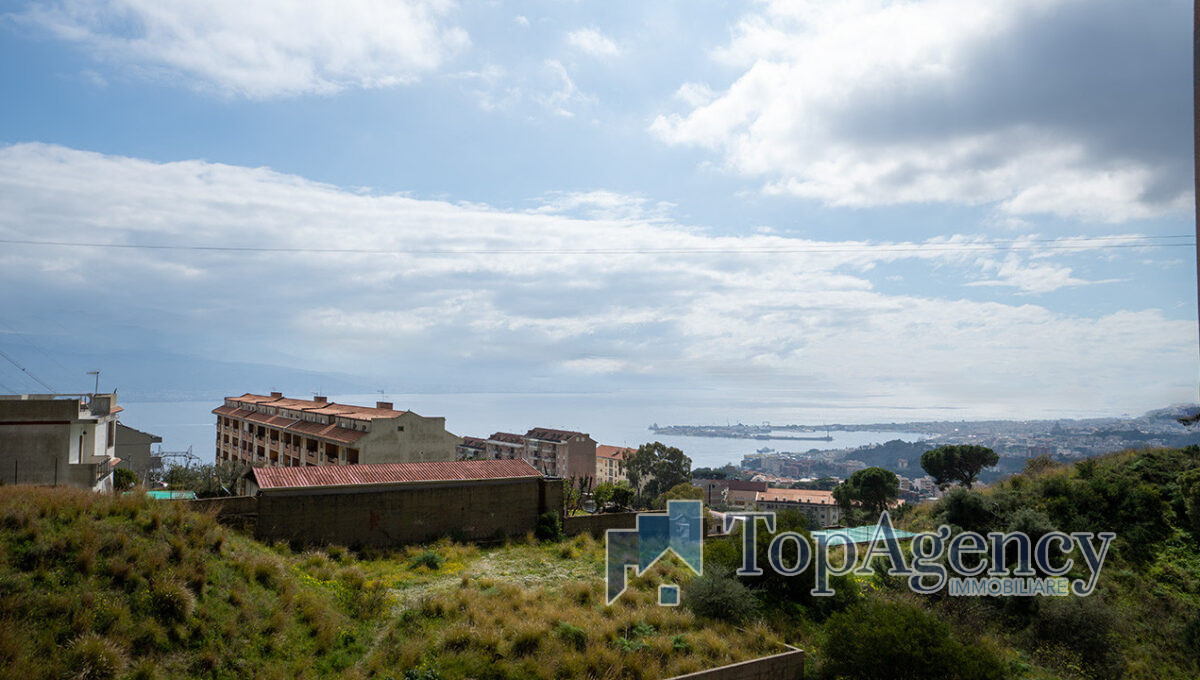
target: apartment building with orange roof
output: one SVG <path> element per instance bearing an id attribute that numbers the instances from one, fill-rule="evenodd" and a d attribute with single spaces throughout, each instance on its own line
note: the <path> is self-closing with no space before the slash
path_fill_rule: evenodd
<path id="1" fill-rule="evenodd" d="M 837 524 L 841 518 L 841 510 L 831 491 L 798 489 L 767 488 L 767 491 L 757 491 L 755 501 L 758 510 L 765 511 L 797 510 L 808 515 L 812 521 L 823 527 Z"/>
<path id="2" fill-rule="evenodd" d="M 277 391 L 266 395 L 249 393 L 236 397 L 226 397 L 225 404 L 211 411 L 217 416 L 216 461 L 234 461 L 253 465 L 293 467 L 297 466 L 408 462 L 453 461 L 460 438 L 446 431 L 444 418 L 421 416 L 410 411 L 396 410 L 390 402 L 378 402 L 372 407 L 334 403 L 319 395 L 310 400 L 287 398 Z"/>
<path id="3" fill-rule="evenodd" d="M 595 484 L 629 482 L 625 470 L 626 458 L 637 450 L 632 448 L 607 445 L 596 445 L 596 465 Z"/>

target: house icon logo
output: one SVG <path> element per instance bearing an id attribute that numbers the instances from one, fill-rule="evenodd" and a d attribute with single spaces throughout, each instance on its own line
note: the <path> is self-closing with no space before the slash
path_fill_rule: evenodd
<path id="1" fill-rule="evenodd" d="M 698 500 L 669 500 L 666 513 L 638 513 L 635 529 L 611 529 L 606 532 L 606 570 L 607 604 L 613 604 L 627 588 L 628 570 L 633 568 L 636 576 L 641 576 L 670 550 L 697 575 L 703 574 L 703 513 L 702 502 Z M 680 596 L 678 585 L 663 585 L 659 586 L 659 605 L 674 606 L 679 604 Z"/>

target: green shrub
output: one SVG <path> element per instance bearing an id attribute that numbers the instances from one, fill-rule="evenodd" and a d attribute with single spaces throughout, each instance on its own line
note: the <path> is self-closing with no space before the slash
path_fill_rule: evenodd
<path id="1" fill-rule="evenodd" d="M 693 579 L 683 590 L 682 603 L 695 614 L 701 617 L 739 622 L 751 618 L 758 610 L 758 601 L 752 591 L 726 570 L 715 565 L 705 570 L 704 574 Z"/>
<path id="2" fill-rule="evenodd" d="M 558 513 L 554 512 L 546 512 L 537 517 L 534 534 L 539 541 L 549 542 L 560 541 L 564 538 L 561 519 Z"/>
<path id="3" fill-rule="evenodd" d="M 123 652 L 113 643 L 105 638 L 93 633 L 86 633 L 70 644 L 68 660 L 72 676 L 81 680 L 107 680 L 116 677 L 128 664 Z"/>
<path id="4" fill-rule="evenodd" d="M 427 550 L 410 558 L 408 562 L 410 567 L 415 568 L 424 567 L 432 571 L 439 570 L 446 560 L 433 550 Z"/>
<path id="5" fill-rule="evenodd" d="M 113 474 L 113 487 L 118 492 L 122 492 L 131 488 L 137 483 L 137 476 L 131 471 L 124 468 L 117 468 Z"/>
<path id="6" fill-rule="evenodd" d="M 581 628 L 573 625 L 564 621 L 559 621 L 555 628 L 556 635 L 568 645 L 579 651 L 583 651 L 586 647 L 587 643 L 587 637 L 585 631 Z"/>
<path id="7" fill-rule="evenodd" d="M 978 645 L 964 644 L 953 638 L 948 624 L 919 606 L 906 603 L 869 600 L 829 617 L 826 625 L 821 672 L 826 679 L 889 680 L 896 678 L 915 680 L 996 680 L 1006 677 L 1006 669 L 998 658 L 988 649 Z"/>
<path id="8" fill-rule="evenodd" d="M 1057 645 L 1076 653 L 1089 672 L 1088 676 L 1098 680 L 1120 677 L 1122 664 L 1119 648 L 1114 637 L 1115 615 L 1097 594 L 1086 597 L 1064 597 L 1044 598 L 1040 600 L 1038 610 L 1028 630 L 1034 643 Z"/>
<path id="9" fill-rule="evenodd" d="M 195 599 L 191 591 L 183 584 L 170 580 L 162 580 L 154 583 L 151 589 L 151 600 L 155 611 L 162 620 L 169 622 L 182 622 L 187 620 L 192 614 L 195 604 Z"/>

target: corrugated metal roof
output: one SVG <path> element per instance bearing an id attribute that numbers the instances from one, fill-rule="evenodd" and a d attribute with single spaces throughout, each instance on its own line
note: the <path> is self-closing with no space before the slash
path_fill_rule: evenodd
<path id="1" fill-rule="evenodd" d="M 286 428 L 288 432 L 297 432 L 309 435 L 316 436 L 347 443 L 353 443 L 367 435 L 363 432 L 320 423 L 302 422 L 298 422 Z"/>
<path id="2" fill-rule="evenodd" d="M 259 489 L 273 489 L 357 485 L 409 483 L 437 481 L 457 481 L 536 477 L 541 476 L 535 468 L 522 459 L 505 460 L 461 461 L 335 465 L 299 467 L 271 467 L 253 468 L 252 473 Z"/>

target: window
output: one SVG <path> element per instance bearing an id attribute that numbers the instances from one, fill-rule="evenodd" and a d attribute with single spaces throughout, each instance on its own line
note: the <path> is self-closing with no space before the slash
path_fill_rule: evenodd
<path id="1" fill-rule="evenodd" d="M 403 425 L 399 425 L 398 427 L 397 425 L 397 431 L 404 431 L 404 427 Z"/>

